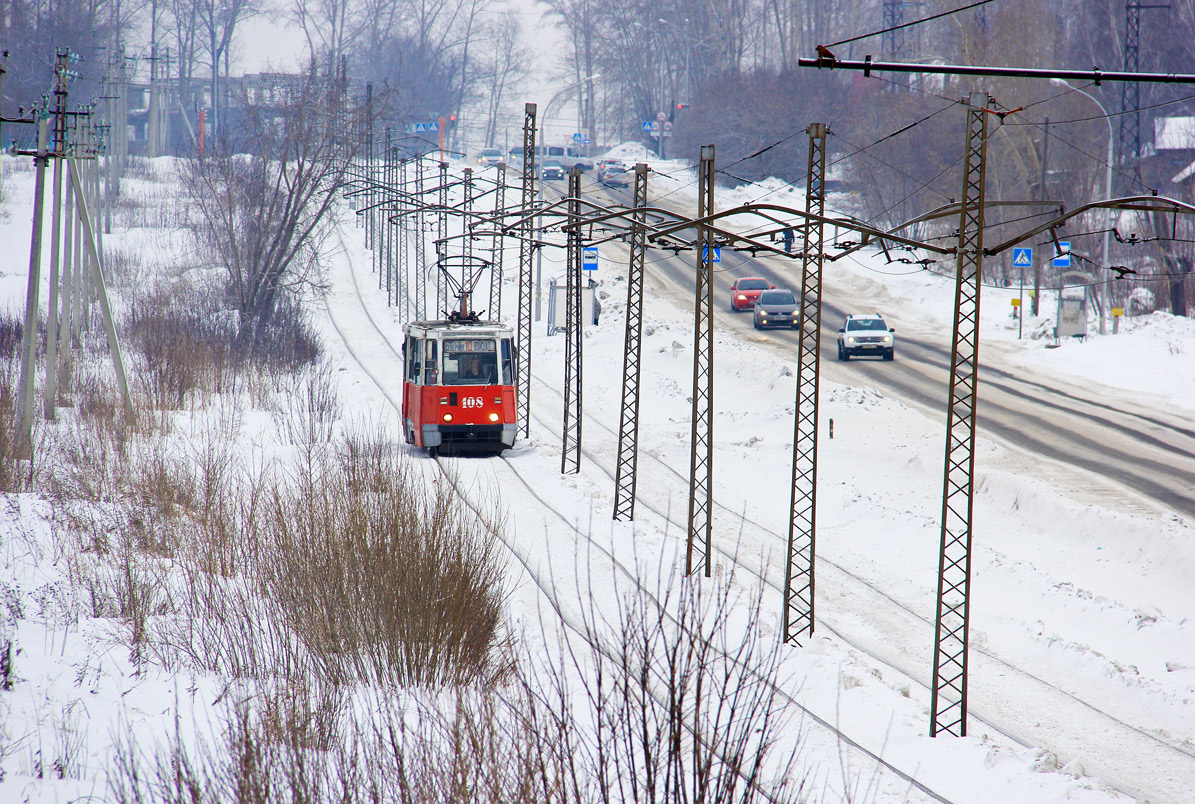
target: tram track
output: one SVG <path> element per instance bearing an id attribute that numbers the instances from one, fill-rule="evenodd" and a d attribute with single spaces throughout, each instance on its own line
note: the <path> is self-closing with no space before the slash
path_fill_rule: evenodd
<path id="1" fill-rule="evenodd" d="M 436 470 L 458 497 L 499 540 L 537 588 L 539 593 L 566 628 L 585 639 L 585 624 L 566 612 L 558 597 L 555 583 L 542 577 L 532 557 L 504 535 L 500 523 L 493 521 L 481 504 L 475 499 L 441 458 L 433 458 Z M 644 586 L 635 572 L 628 568 L 604 546 L 583 530 L 564 512 L 546 500 L 509 460 L 500 456 L 498 461 L 538 503 L 545 511 L 571 531 L 578 540 L 574 547 L 595 551 L 610 561 L 613 568 L 637 588 L 637 593 L 645 596 L 660 608 L 661 615 L 675 622 L 649 589 Z M 945 804 L 953 804 L 952 800 L 848 736 L 826 719 L 804 706 L 785 690 L 768 682 L 780 700 L 793 707 L 826 731 L 829 737 L 849 747 L 899 779 L 910 788 L 918 790 L 931 800 Z M 379 376 L 370 368 L 357 352 L 325 297 L 325 311 L 350 357 L 376 386 L 396 412 L 401 416 L 401 401 L 395 399 Z M 369 323 L 400 366 L 402 358 L 372 314 L 362 295 L 355 267 L 343 246 L 343 235 L 341 241 L 353 279 L 353 292 Z M 768 801 L 777 801 L 765 791 L 760 791 Z M 536 415 L 542 426 L 546 422 Z"/>

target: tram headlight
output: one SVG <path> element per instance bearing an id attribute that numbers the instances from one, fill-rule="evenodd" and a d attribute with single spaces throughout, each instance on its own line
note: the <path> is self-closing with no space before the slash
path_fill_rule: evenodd
<path id="1" fill-rule="evenodd" d="M 489 420 L 492 422 L 497 423 L 500 418 L 499 414 L 496 412 L 491 412 L 489 415 Z"/>
<path id="2" fill-rule="evenodd" d="M 451 413 L 447 413 L 443 415 L 443 421 L 446 422 L 450 422 L 454 419 Z"/>

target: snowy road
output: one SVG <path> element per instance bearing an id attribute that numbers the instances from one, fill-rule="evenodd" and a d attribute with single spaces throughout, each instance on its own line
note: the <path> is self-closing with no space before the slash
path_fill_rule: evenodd
<path id="1" fill-rule="evenodd" d="M 981 342 L 978 423 L 982 431 L 1041 457 L 1076 466 L 1150 497 L 1162 508 L 1195 517 L 1195 429 L 1189 416 L 1139 395 L 1130 395 L 1056 376 L 1034 376 L 1008 365 L 1000 343 Z M 949 379 L 950 329 L 934 326 L 907 305 L 889 304 L 853 284 L 834 262 L 824 266 L 821 352 L 823 376 L 840 383 L 873 385 L 942 419 Z M 779 347 L 786 354 L 796 354 L 798 333 L 781 330 L 753 331 L 751 314 L 734 314 L 725 309 L 731 283 L 740 276 L 763 276 L 779 287 L 794 287 L 800 284 L 800 262 L 776 258 L 744 259 L 731 271 L 723 269 L 714 276 L 717 325 L 738 333 L 744 339 Z M 898 331 L 898 366 L 870 360 L 841 364 L 834 360 L 837 326 L 847 314 L 877 311 Z M 674 303 L 692 310 L 692 258 L 686 256 L 653 258 L 651 277 Z M 1093 485 L 1090 492 L 1105 505 L 1110 494 L 1129 510 L 1142 510 L 1134 495 L 1118 495 L 1114 484 Z M 624 192 L 607 190 L 608 197 L 619 203 L 630 203 Z M 1041 478 L 1050 483 L 1052 475 L 1046 470 Z"/>

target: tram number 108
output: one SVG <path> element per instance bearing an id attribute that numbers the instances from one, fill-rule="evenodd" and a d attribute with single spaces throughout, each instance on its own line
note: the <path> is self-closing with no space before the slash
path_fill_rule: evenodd
<path id="1" fill-rule="evenodd" d="M 484 403 L 482 397 L 463 397 L 460 401 L 460 405 L 465 408 L 478 408 L 482 407 Z"/>

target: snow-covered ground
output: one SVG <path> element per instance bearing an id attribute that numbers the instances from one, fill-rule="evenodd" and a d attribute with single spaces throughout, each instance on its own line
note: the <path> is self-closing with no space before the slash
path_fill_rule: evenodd
<path id="1" fill-rule="evenodd" d="M 792 648 L 781 669 L 807 734 L 803 757 L 828 801 L 1079 802 L 1189 802 L 1195 794 L 1195 555 L 1188 521 L 1145 503 L 1127 510 L 1094 507 L 1070 494 L 1086 479 L 1059 466 L 1052 487 L 1003 468 L 1032 460 L 988 439 L 978 442 L 973 565 L 970 737 L 927 737 L 944 436 L 940 422 L 871 388 L 822 382 L 822 420 L 834 419 L 834 438 L 820 440 L 817 635 L 804 648 Z M 624 335 L 625 283 L 618 247 L 603 247 L 601 323 L 585 332 L 584 454 L 580 475 L 559 474 L 564 339 L 534 331 L 532 436 L 507 453 L 508 460 L 448 460 L 467 488 L 505 505 L 514 579 L 509 615 L 514 623 L 537 623 L 552 599 L 568 616 L 589 608 L 608 611 L 627 578 L 608 584 L 618 558 L 650 590 L 680 570 L 684 544 L 692 356 L 692 317 L 656 294 L 646 298 L 637 520 L 632 524 L 611 522 Z M 221 687 L 218 679 L 176 676 L 158 667 L 136 674 L 101 621 L 79 614 L 56 556 L 43 502 L 21 494 L 0 512 L 0 615 L 17 642 L 19 685 L 0 695 L 0 799 L 58 803 L 104 794 L 113 734 L 128 729 L 150 741 L 174 728 L 172 702 L 185 689 L 199 722 Z M 765 583 L 763 630 L 777 634 L 787 532 L 795 365 L 775 352 L 721 330 L 715 346 L 715 572 L 745 588 Z M 1121 332 L 1047 349 L 1048 338 L 1018 338 L 1008 301 L 1015 289 L 985 289 L 981 333 L 986 346 L 1030 372 L 1065 373 L 1078 382 L 1191 410 L 1195 323 L 1160 314 L 1124 321 Z M 401 394 L 393 365 L 402 327 L 376 287 L 360 228 L 345 214 L 341 250 L 330 257 L 330 288 L 321 326 L 338 373 L 346 414 L 398 416 L 386 407 Z M 928 329 L 949 326 L 953 290 L 948 279 L 868 253 L 834 264 L 842 280 L 872 290 L 885 307 Z M 0 275 L 0 303 L 19 310 L 24 297 L 32 176 L 8 158 L 0 236 L 6 255 Z M 654 165 L 653 189 L 683 204 L 696 195 L 690 169 L 672 162 Z M 37 778 L 38 763 L 73 740 L 79 762 L 67 779 Z M 170 255 L 171 232 L 128 234 L 144 252 Z M 518 255 L 506 249 L 504 316 L 512 321 Z M 761 189 L 775 203 L 804 203 L 787 189 L 770 182 Z M 747 190 L 719 191 L 719 205 L 747 201 Z M 428 469 L 433 462 L 412 451 L 411 460 Z M 24 601 L 25 615 L 17 619 L 12 602 Z M 913 787 L 893 767 L 933 793 Z"/>

